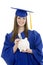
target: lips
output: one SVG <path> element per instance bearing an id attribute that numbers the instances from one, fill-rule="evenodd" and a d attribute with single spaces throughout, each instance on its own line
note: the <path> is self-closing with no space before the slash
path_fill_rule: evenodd
<path id="1" fill-rule="evenodd" d="M 25 22 L 19 22 L 19 24 L 23 24 Z"/>

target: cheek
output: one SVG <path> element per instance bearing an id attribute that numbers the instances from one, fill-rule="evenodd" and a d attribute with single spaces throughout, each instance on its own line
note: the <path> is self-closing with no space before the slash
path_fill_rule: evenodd
<path id="1" fill-rule="evenodd" d="M 17 23 L 21 22 L 19 21 L 21 20 L 17 19 Z"/>
<path id="2" fill-rule="evenodd" d="M 24 24 L 26 24 L 26 21 L 24 21 Z"/>

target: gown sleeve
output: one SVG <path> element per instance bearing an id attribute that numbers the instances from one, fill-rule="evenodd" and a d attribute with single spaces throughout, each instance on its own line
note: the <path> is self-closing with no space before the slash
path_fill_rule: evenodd
<path id="1" fill-rule="evenodd" d="M 13 43 L 10 42 L 10 35 L 8 34 L 6 34 L 4 44 L 1 56 L 5 61 L 8 65 L 13 65 L 15 62 L 15 58 L 14 57 L 15 53 L 13 53 L 13 45 L 14 47 Z"/>
<path id="2" fill-rule="evenodd" d="M 34 32 L 34 36 L 35 40 L 34 39 L 35 43 L 34 41 L 35 47 L 35 49 L 32 49 L 33 54 L 36 60 L 40 63 L 41 63 L 42 57 L 42 42 L 40 34 L 35 31 L 32 32 Z"/>

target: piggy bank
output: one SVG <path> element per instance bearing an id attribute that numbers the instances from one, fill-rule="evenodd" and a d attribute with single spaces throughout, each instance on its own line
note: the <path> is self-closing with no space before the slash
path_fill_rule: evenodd
<path id="1" fill-rule="evenodd" d="M 23 49 L 25 52 L 26 49 L 30 49 L 30 44 L 27 38 L 23 38 L 25 39 L 20 39 L 18 46 L 18 48 L 20 51 L 20 53 Z"/>

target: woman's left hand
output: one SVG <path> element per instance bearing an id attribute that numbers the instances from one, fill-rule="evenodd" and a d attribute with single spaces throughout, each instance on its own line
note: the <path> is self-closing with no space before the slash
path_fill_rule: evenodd
<path id="1" fill-rule="evenodd" d="M 27 49 L 24 51 L 23 49 L 22 52 L 32 53 L 32 49 Z"/>

